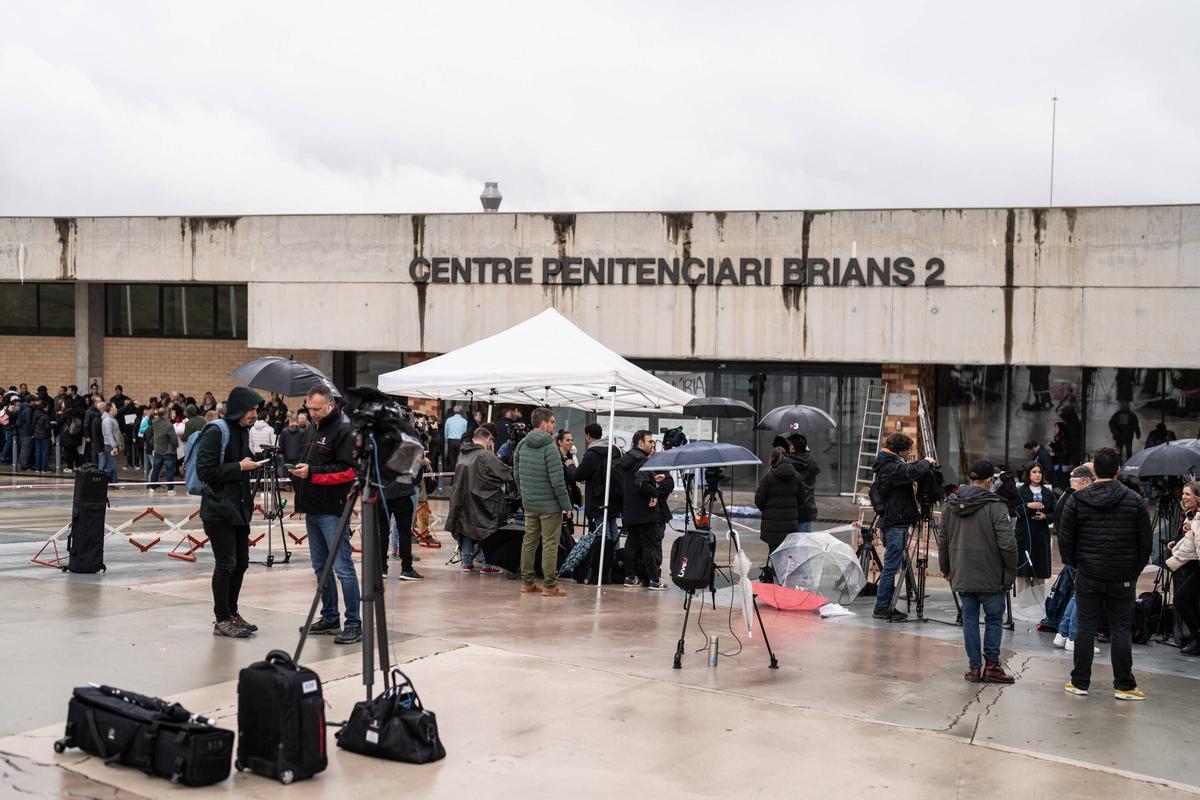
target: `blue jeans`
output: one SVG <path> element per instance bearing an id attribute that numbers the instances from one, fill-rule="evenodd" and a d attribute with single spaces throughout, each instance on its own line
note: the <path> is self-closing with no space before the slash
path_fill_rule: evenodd
<path id="1" fill-rule="evenodd" d="M 1067 639 L 1073 641 L 1075 640 L 1075 633 L 1078 626 L 1077 617 L 1077 605 L 1075 596 L 1073 594 L 1060 621 L 1058 632 Z"/>
<path id="2" fill-rule="evenodd" d="M 166 479 L 168 483 L 173 483 L 175 476 L 176 457 L 174 453 L 169 453 L 163 454 L 155 453 L 153 456 L 153 466 L 150 475 L 150 486 L 147 488 L 159 488 L 158 482 L 161 468 L 165 465 L 167 475 Z M 173 484 L 169 488 L 174 489 Z"/>
<path id="3" fill-rule="evenodd" d="M 346 608 L 345 627 L 360 627 L 360 589 L 352 558 L 350 539 L 348 535 L 343 537 L 340 547 L 334 557 L 333 571 L 342 588 L 342 593 Z M 306 522 L 311 562 L 318 579 L 328 558 L 335 538 L 339 520 L 338 515 L 320 515 L 306 514 Z M 340 619 L 336 583 L 331 579 L 322 592 L 321 618 L 328 622 L 336 622 Z"/>
<path id="4" fill-rule="evenodd" d="M 4 428 L 3 432 L 4 436 L 4 442 L 3 449 L 0 453 L 0 461 L 8 462 L 15 459 L 14 447 L 15 433 L 14 429 L 10 426 Z"/>
<path id="5" fill-rule="evenodd" d="M 50 440 L 48 439 L 34 439 L 35 455 L 35 469 L 40 472 L 45 472 L 49 471 Z"/>
<path id="6" fill-rule="evenodd" d="M 607 522 L 606 539 L 609 542 L 616 541 L 619 535 L 619 531 L 617 517 L 610 515 Z M 599 529 L 603 519 L 601 514 L 587 520 L 588 529 L 594 531 Z"/>
<path id="7" fill-rule="evenodd" d="M 481 566 L 486 567 L 491 566 L 487 560 L 483 550 L 479 543 L 464 536 L 460 536 L 460 545 L 462 564 L 465 567 L 471 565 L 478 558 Z"/>
<path id="8" fill-rule="evenodd" d="M 983 643 L 983 656 L 989 664 L 999 664 L 1003 619 L 1006 608 L 1005 593 L 960 593 L 962 607 L 964 644 L 971 669 L 983 667 L 980 654 L 979 611 L 983 609 L 985 616 L 985 627 Z"/>
<path id="9" fill-rule="evenodd" d="M 97 466 L 108 474 L 110 484 L 117 483 L 118 480 L 117 467 L 118 456 L 112 454 L 110 449 L 106 446 L 102 446 L 98 454 L 98 461 Z"/>
<path id="10" fill-rule="evenodd" d="M 882 571 L 879 579 L 875 606 L 876 610 L 885 611 L 891 606 L 892 598 L 895 588 L 895 577 L 901 566 L 906 546 L 906 542 L 909 525 L 887 527 L 883 532 L 883 540 L 885 548 Z"/>

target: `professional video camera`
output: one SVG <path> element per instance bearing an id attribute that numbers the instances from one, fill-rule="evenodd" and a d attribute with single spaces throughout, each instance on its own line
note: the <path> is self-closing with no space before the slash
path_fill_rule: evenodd
<path id="1" fill-rule="evenodd" d="M 945 482 L 940 465 L 935 463 L 930 465 L 930 469 L 917 483 L 917 496 L 921 506 L 931 506 L 941 502 L 945 499 Z"/>
<path id="2" fill-rule="evenodd" d="M 681 425 L 673 428 L 666 428 L 661 430 L 664 450 L 668 450 L 688 444 L 688 439 Z"/>
<path id="3" fill-rule="evenodd" d="M 1022 507 L 1022 502 L 1017 485 L 1017 473 L 1002 466 L 999 473 L 994 477 L 993 492 L 1005 501 L 1010 514 L 1014 514 Z"/>
<path id="4" fill-rule="evenodd" d="M 725 471 L 723 467 L 708 467 L 704 469 L 704 481 L 707 486 L 714 486 L 728 481 Z"/>
<path id="5" fill-rule="evenodd" d="M 393 398 L 371 387 L 356 387 L 346 391 L 346 405 L 352 428 L 356 435 L 356 458 L 370 468 L 372 460 L 370 456 L 375 450 L 384 480 L 394 480 L 404 483 L 413 483 L 421 470 L 425 449 L 418 431 L 414 425 L 411 411 L 402 406 Z"/>

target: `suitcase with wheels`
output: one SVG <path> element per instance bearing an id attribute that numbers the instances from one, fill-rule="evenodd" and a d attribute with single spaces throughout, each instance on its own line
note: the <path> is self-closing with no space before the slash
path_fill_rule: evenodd
<path id="1" fill-rule="evenodd" d="M 285 784 L 312 777 L 326 768 L 327 760 L 324 703 L 320 679 L 313 671 L 295 664 L 289 654 L 273 649 L 264 660 L 241 670 L 238 682 L 238 730 L 236 768 L 279 780 Z"/>
<path id="2" fill-rule="evenodd" d="M 75 473 L 71 528 L 67 540 L 68 563 L 62 570 L 77 573 L 88 574 L 106 570 L 104 562 L 105 517 L 107 505 L 108 475 L 100 469 L 88 468 Z"/>

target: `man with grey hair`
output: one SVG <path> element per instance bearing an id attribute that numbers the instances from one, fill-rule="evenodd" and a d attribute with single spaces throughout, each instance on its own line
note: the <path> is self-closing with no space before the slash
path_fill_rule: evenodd
<path id="1" fill-rule="evenodd" d="M 453 414 L 447 419 L 443 427 L 445 438 L 445 471 L 451 472 L 455 470 L 463 439 L 467 431 L 468 426 L 464 406 L 456 405 L 453 410 Z"/>

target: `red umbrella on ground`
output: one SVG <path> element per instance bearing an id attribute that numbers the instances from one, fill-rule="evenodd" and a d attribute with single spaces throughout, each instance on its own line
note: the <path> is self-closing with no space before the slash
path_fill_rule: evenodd
<path id="1" fill-rule="evenodd" d="M 804 611 L 815 612 L 830 602 L 821 595 L 805 590 L 791 588 L 774 584 L 754 582 L 752 586 L 757 599 L 766 605 L 785 611 Z"/>

